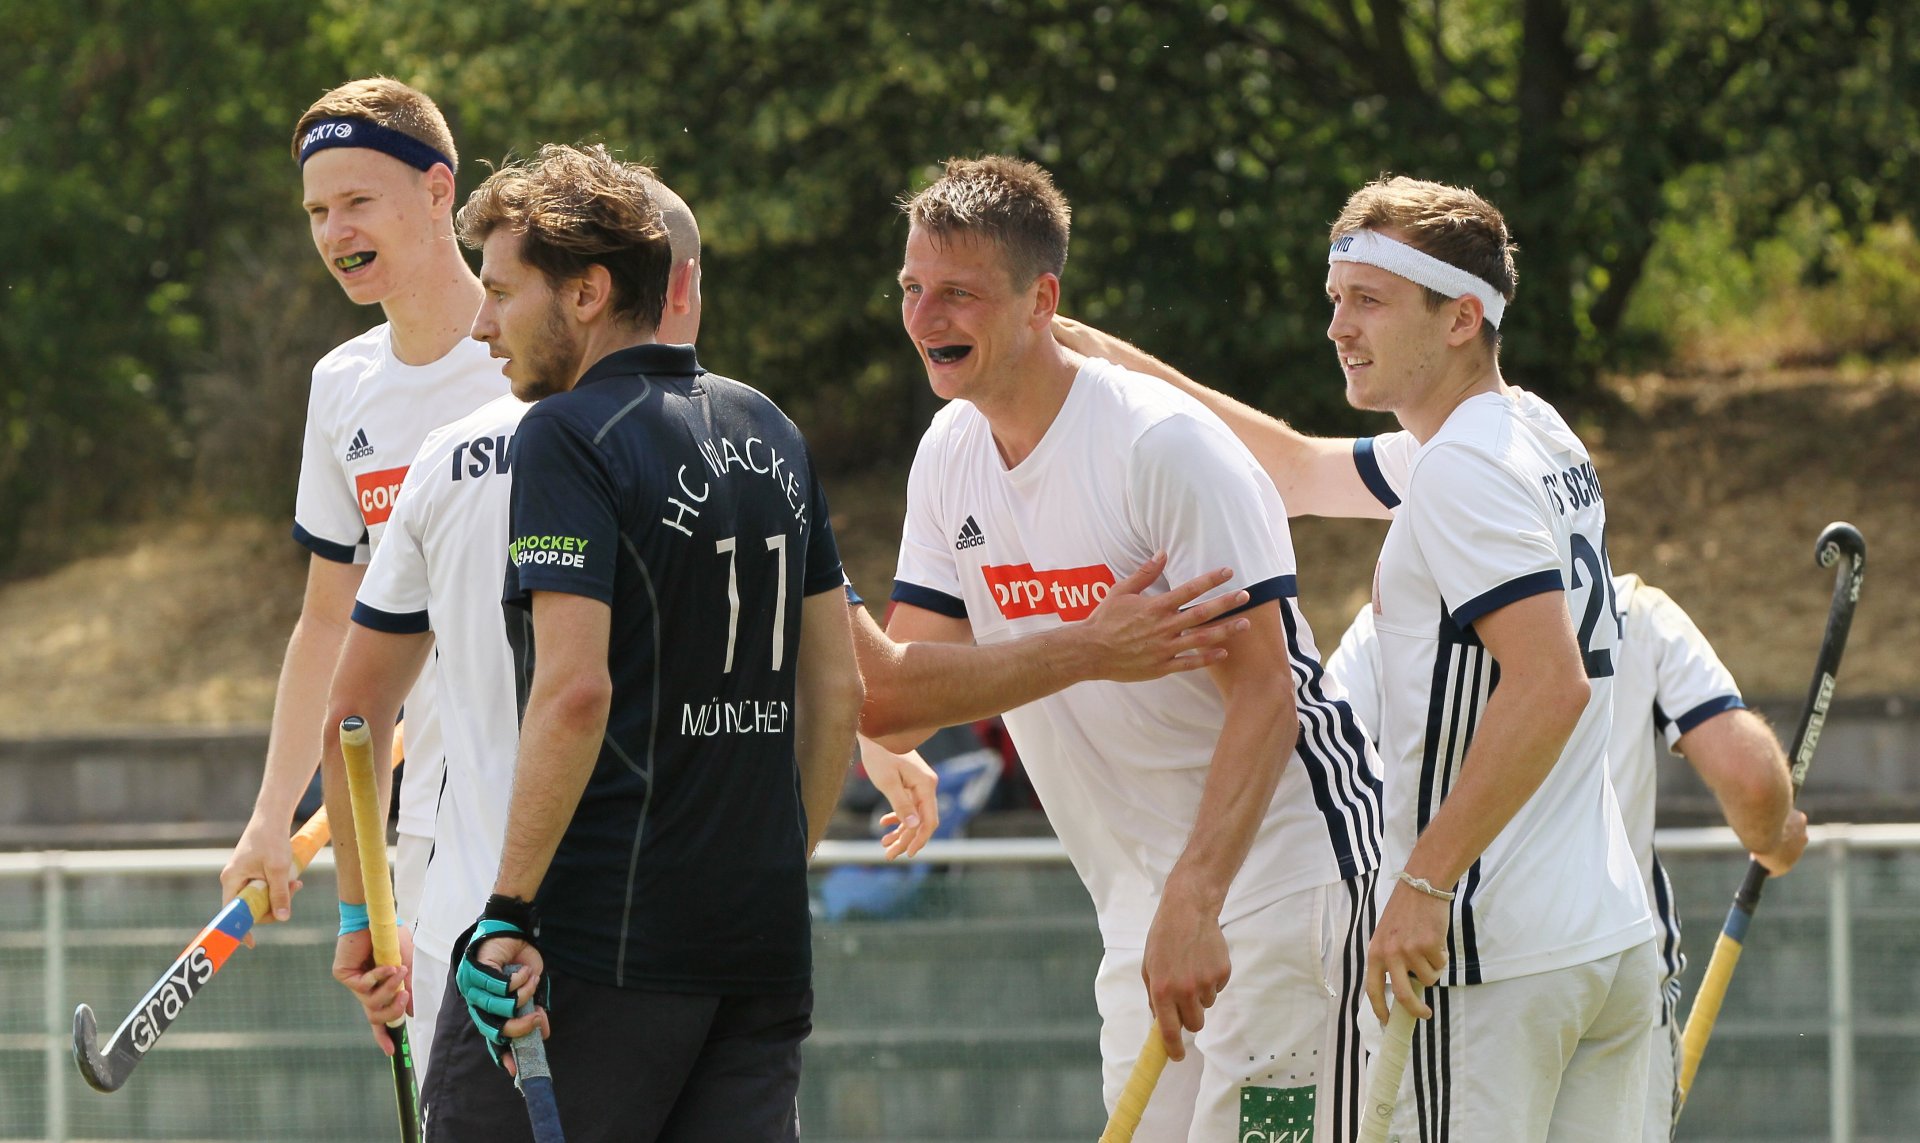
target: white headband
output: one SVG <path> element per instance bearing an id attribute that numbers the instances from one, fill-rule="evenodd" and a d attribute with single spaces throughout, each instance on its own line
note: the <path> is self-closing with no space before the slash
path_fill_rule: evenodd
<path id="1" fill-rule="evenodd" d="M 1462 269 L 1376 231 L 1359 229 L 1333 242 L 1328 255 L 1328 263 L 1351 262 L 1376 266 L 1451 298 L 1472 295 L 1482 301 L 1485 320 L 1497 329 L 1500 325 L 1507 302 L 1490 283 Z"/>

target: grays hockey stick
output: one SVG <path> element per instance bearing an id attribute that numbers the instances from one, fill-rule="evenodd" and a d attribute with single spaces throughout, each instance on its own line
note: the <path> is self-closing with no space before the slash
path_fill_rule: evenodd
<path id="1" fill-rule="evenodd" d="M 1792 788 L 1798 795 L 1818 743 L 1835 689 L 1835 681 L 1860 593 L 1867 547 L 1861 533 L 1850 524 L 1835 521 L 1824 529 L 1816 544 L 1816 559 L 1820 567 L 1837 567 L 1830 609 L 1805 707 L 1796 729 L 1789 757 Z M 1678 1086 L 1682 1109 L 1692 1086 L 1769 875 L 1765 865 L 1751 860 L 1718 939 L 1684 1030 Z"/>
<path id="2" fill-rule="evenodd" d="M 102 1049 L 99 1044 L 95 1012 L 86 1004 L 77 1005 L 73 1021 L 73 1053 L 82 1076 L 91 1087 L 104 1094 L 117 1091 L 169 1027 L 226 962 L 270 908 L 266 883 L 255 879 L 221 909 L 139 1001 Z M 323 808 L 291 838 L 292 876 L 297 876 L 329 838 L 330 826 Z"/>

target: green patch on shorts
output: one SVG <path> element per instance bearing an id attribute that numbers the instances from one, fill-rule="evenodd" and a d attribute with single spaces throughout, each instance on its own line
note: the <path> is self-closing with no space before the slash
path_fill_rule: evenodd
<path id="1" fill-rule="evenodd" d="M 1313 1085 L 1289 1088 L 1275 1088 L 1247 1085 L 1240 1088 L 1240 1127 L 1236 1143 L 1314 1143 L 1315 1089 Z"/>

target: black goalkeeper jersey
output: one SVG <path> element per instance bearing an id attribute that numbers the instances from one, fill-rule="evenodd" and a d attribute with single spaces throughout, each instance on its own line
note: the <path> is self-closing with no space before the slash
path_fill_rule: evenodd
<path id="1" fill-rule="evenodd" d="M 613 692 L 607 732 L 591 778 L 538 894 L 544 956 L 563 971 L 615 986 L 721 994 L 796 992 L 808 986 L 811 960 L 805 841 L 794 737 L 795 672 L 803 597 L 843 588 L 844 580 L 823 494 L 801 434 L 771 401 L 749 386 L 702 371 L 691 347 L 650 344 L 616 352 L 598 362 L 571 391 L 541 400 L 526 416 L 517 436 L 505 604 L 524 710 L 536 652 L 527 613 L 535 590 L 601 599 L 611 607 L 609 663 Z"/>

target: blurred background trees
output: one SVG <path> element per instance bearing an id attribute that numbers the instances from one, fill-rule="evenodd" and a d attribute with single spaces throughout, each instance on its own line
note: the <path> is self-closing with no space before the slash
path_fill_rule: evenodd
<path id="1" fill-rule="evenodd" d="M 1505 338 L 1507 375 L 1564 401 L 1594 401 L 1603 370 L 1760 364 L 1915 348 L 1920 252 L 1912 231 L 1920 11 L 1910 4 L 1816 0 L 1252 0 L 863 2 L 531 0 L 515 5 L 337 0 L 313 8 L 254 0 L 13 0 L 0 74 L 0 571 L 87 542 L 79 525 L 207 504 L 284 516 L 290 502 L 308 367 L 328 346 L 380 318 L 342 300 L 308 247 L 287 136 L 298 113 L 326 87 L 360 74 L 390 73 L 429 90 L 449 113 L 465 157 L 461 186 L 544 141 L 597 140 L 656 167 L 701 215 L 706 244 L 704 360 L 767 390 L 791 410 L 830 469 L 894 463 L 908 456 L 933 402 L 897 326 L 898 197 L 934 177 L 942 157 L 1004 150 L 1047 164 L 1077 208 L 1065 307 L 1307 427 L 1351 426 L 1323 335 L 1324 228 L 1354 185 L 1387 170 L 1473 185 L 1506 210 L 1521 246 L 1521 293 Z"/>

